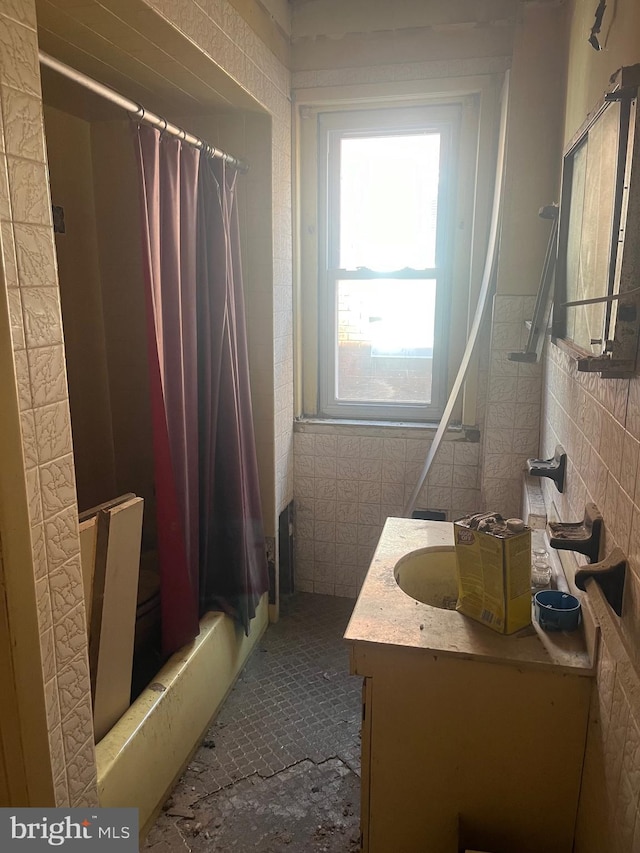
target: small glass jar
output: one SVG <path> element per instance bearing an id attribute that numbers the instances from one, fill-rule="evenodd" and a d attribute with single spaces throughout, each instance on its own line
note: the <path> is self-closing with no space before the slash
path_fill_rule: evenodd
<path id="1" fill-rule="evenodd" d="M 532 588 L 537 590 L 549 587 L 552 576 L 552 570 L 547 558 L 546 551 L 544 556 L 537 556 L 533 561 L 531 571 L 531 582 Z"/>

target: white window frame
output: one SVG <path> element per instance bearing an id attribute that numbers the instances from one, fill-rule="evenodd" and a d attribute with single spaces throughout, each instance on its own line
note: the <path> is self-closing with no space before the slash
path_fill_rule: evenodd
<path id="1" fill-rule="evenodd" d="M 293 133 L 296 158 L 293 172 L 296 197 L 294 224 L 295 267 L 294 312 L 295 415 L 297 419 L 317 419 L 346 423 L 414 424 L 418 426 L 435 426 L 440 416 L 420 413 L 401 415 L 395 403 L 385 404 L 370 415 L 359 409 L 351 418 L 341 410 L 339 415 L 329 415 L 321 411 L 320 403 L 321 319 L 325 289 L 321 264 L 324 226 L 321 211 L 319 116 L 328 113 L 397 109 L 401 107 L 458 107 L 461 118 L 458 140 L 459 156 L 456 167 L 457 179 L 450 210 L 452 222 L 450 253 L 451 264 L 450 313 L 446 320 L 448 342 L 440 395 L 444 405 L 464 351 L 468 330 L 480 289 L 485 259 L 493 194 L 502 80 L 501 74 L 387 84 L 374 88 L 364 85 L 296 90 Z M 478 390 L 484 376 L 480 360 L 476 358 L 469 367 L 463 390 L 454 408 L 450 424 L 478 425 Z"/>
<path id="2" fill-rule="evenodd" d="M 328 111 L 318 115 L 319 256 L 318 263 L 320 300 L 319 307 L 319 412 L 326 417 L 366 420 L 435 420 L 441 415 L 446 399 L 446 378 L 449 318 L 451 303 L 451 261 L 456 157 L 460 123 L 460 105 L 435 105 L 404 108 L 391 107 L 382 110 Z M 401 135 L 436 132 L 441 135 L 435 268 L 422 270 L 404 269 L 393 272 L 378 270 L 346 270 L 339 267 L 340 219 L 339 215 L 340 143 L 344 138 Z M 371 281 L 382 279 L 431 279 L 436 281 L 436 301 L 431 394 L 431 402 L 423 404 L 411 403 L 340 400 L 337 395 L 337 282 L 346 280 Z"/>

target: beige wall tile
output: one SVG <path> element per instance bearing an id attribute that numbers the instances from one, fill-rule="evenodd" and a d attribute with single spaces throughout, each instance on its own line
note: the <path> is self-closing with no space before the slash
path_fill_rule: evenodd
<path id="1" fill-rule="evenodd" d="M 18 286 L 17 264 L 13 228 L 11 222 L 2 222 L 1 228 L 2 246 L 2 255 L 4 267 L 4 273 L 6 284 L 8 288 L 13 288 Z"/>
<path id="2" fill-rule="evenodd" d="M 73 717 L 74 709 L 82 702 L 84 697 L 90 695 L 89 670 L 86 652 L 68 662 L 58 673 L 58 684 L 61 715 L 63 719 Z"/>
<path id="3" fill-rule="evenodd" d="M 54 621 L 57 625 L 66 618 L 70 611 L 79 606 L 84 604 L 84 593 L 82 583 L 80 556 L 77 555 L 60 569 L 50 574 L 48 579 L 51 596 L 51 603 Z"/>
<path id="4" fill-rule="evenodd" d="M 11 221 L 11 204 L 9 186 L 7 158 L 5 154 L 0 154 L 0 221 Z"/>
<path id="5" fill-rule="evenodd" d="M 44 163 L 45 159 L 45 151 L 42 112 L 42 104 L 40 98 L 6 86 L 2 86 L 1 91 L 4 120 L 4 129 L 5 149 L 6 153 Z"/>
<path id="6" fill-rule="evenodd" d="M 93 735 L 71 756 L 67 756 L 67 776 L 70 800 L 73 804 L 78 799 L 83 799 L 89 786 L 95 786 L 96 781 L 95 758 Z"/>
<path id="7" fill-rule="evenodd" d="M 55 779 L 63 772 L 66 764 L 61 725 L 59 724 L 49 731 L 49 741 L 51 757 L 51 764 Z M 53 683 L 56 683 L 54 678 Z"/>
<path id="8" fill-rule="evenodd" d="M 37 38 L 34 30 L 24 26 L 16 26 L 15 22 L 0 14 L 0 75 L 2 83 L 36 96 L 40 96 L 40 81 Z M 25 15 L 32 14 L 34 9 L 34 3 L 28 2 L 22 4 Z M 10 9 L 20 5 L 19 0 L 15 0 L 10 5 Z"/>
<path id="9" fill-rule="evenodd" d="M 50 573 L 54 572 L 74 557 L 79 551 L 77 508 L 72 506 L 45 522 L 44 526 L 45 530 L 47 561 Z"/>
<path id="10" fill-rule="evenodd" d="M 68 404 L 65 400 L 35 410 L 34 414 L 40 464 L 42 465 L 72 452 L 72 441 L 70 420 Z"/>
<path id="11" fill-rule="evenodd" d="M 35 418 L 33 409 L 29 409 L 21 413 L 21 424 L 23 447 L 25 466 L 27 470 L 32 468 L 38 464 L 38 458 L 37 441 L 35 427 Z M 35 523 L 32 519 L 31 524 Z"/>
<path id="12" fill-rule="evenodd" d="M 41 634 L 40 640 L 43 668 L 43 679 L 45 683 L 50 681 L 56 677 L 56 662 L 54 646 L 53 627 Z"/>
<path id="13" fill-rule="evenodd" d="M 51 210 L 46 167 L 40 163 L 7 155 L 7 163 L 9 179 L 9 191 L 13 218 L 16 222 L 43 225 L 51 225 Z"/>
<path id="14" fill-rule="evenodd" d="M 32 408 L 33 404 L 31 393 L 31 388 L 28 361 L 26 350 L 14 352 L 15 375 L 18 393 L 18 399 L 21 411 L 27 410 Z"/>
<path id="15" fill-rule="evenodd" d="M 42 493 L 42 501 L 44 518 L 47 519 L 69 507 L 75 508 L 76 501 L 75 474 L 73 456 L 71 454 L 42 465 L 39 470 Z"/>
<path id="16" fill-rule="evenodd" d="M 2 14 L 7 17 L 35 30 L 36 26 L 36 21 L 35 4 L 31 2 L 23 2 L 23 0 L 3 0 L 2 7 Z"/>
<path id="17" fill-rule="evenodd" d="M 17 263 L 19 282 L 22 287 L 57 287 L 57 278 L 56 261 L 52 229 L 49 225 L 17 224 L 14 227 Z"/>
<path id="18" fill-rule="evenodd" d="M 67 386 L 65 366 L 64 348 L 61 344 L 56 346 L 47 346 L 29 350 L 28 355 L 32 383 L 33 403 L 34 407 L 42 407 L 52 403 L 61 402 L 67 399 Z"/>
<path id="19" fill-rule="evenodd" d="M 47 288 L 36 288 L 29 287 L 21 289 L 26 342 L 28 348 L 48 346 L 62 343 L 63 337 L 58 290 Z"/>
<path id="20" fill-rule="evenodd" d="M 12 340 L 14 349 L 21 350 L 26 348 L 22 314 L 22 303 L 20 290 L 13 288 L 8 291 L 8 298 L 11 329 Z"/>
<path id="21" fill-rule="evenodd" d="M 29 512 L 31 524 L 33 525 L 42 523 L 43 519 L 40 478 L 40 474 L 36 466 L 26 471 L 27 495 L 29 503 Z"/>
<path id="22" fill-rule="evenodd" d="M 40 631 L 44 632 L 52 627 L 52 612 L 48 581 L 45 576 L 36 582 L 36 593 Z"/>
<path id="23" fill-rule="evenodd" d="M 59 777 L 54 781 L 55 789 L 56 805 L 59 807 L 69 806 L 70 805 L 67 781 L 66 767 Z"/>
<path id="24" fill-rule="evenodd" d="M 54 625 L 54 632 L 57 667 L 62 668 L 86 649 L 86 619 L 84 605 L 80 604 L 70 611 Z"/>

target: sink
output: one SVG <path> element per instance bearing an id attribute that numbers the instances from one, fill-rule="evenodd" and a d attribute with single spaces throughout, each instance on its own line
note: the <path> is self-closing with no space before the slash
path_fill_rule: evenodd
<path id="1" fill-rule="evenodd" d="M 456 555 L 454 547 L 440 546 L 434 546 L 409 552 L 396 563 L 394 573 L 397 584 L 405 593 L 420 602 L 445 610 L 455 610 L 458 594 L 456 570 Z"/>

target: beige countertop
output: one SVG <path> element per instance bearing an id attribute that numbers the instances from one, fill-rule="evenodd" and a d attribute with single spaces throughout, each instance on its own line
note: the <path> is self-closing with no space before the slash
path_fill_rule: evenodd
<path id="1" fill-rule="evenodd" d="M 592 662 L 586 648 L 583 631 L 546 633 L 536 623 L 512 635 L 501 635 L 455 611 L 440 609 L 417 601 L 402 591 L 395 581 L 394 568 L 402 557 L 417 549 L 454 547 L 453 523 L 390 517 L 386 523 L 345 634 L 346 641 L 355 646 L 366 644 L 371 648 L 378 646 L 412 649 L 475 660 L 539 668 L 555 667 L 557 671 L 583 675 L 592 675 Z"/>

